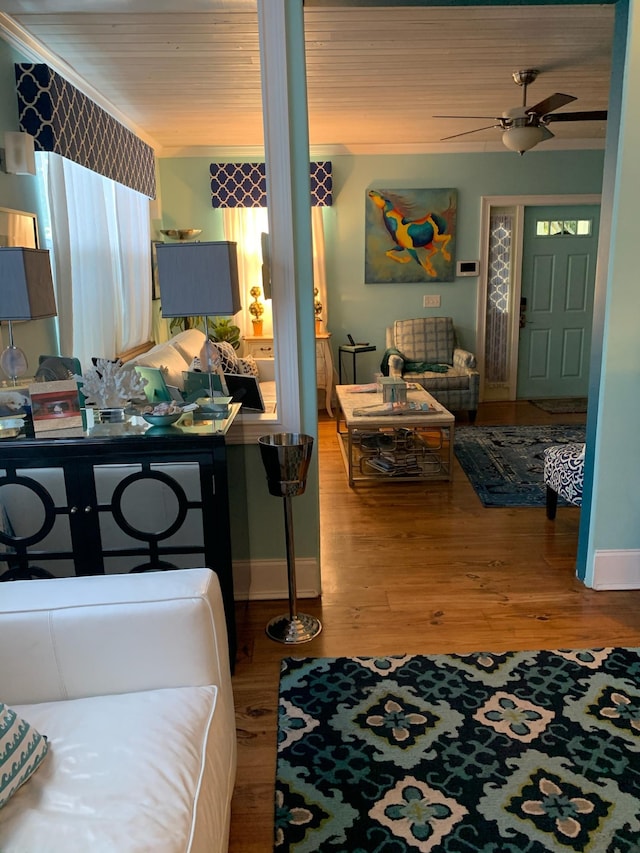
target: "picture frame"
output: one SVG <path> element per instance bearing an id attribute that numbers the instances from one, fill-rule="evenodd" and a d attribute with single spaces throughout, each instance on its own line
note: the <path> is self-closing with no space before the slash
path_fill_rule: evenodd
<path id="1" fill-rule="evenodd" d="M 457 190 L 452 188 L 426 189 L 397 188 L 393 189 L 371 189 L 367 191 L 365 225 L 365 284 L 389 284 L 445 282 L 453 281 L 455 277 L 455 255 L 457 220 Z"/>
<path id="2" fill-rule="evenodd" d="M 31 411 L 31 403 L 28 385 L 18 385 L 14 386 L 9 386 L 0 388 L 0 418 L 9 417 L 9 418 L 30 415 Z"/>
<path id="3" fill-rule="evenodd" d="M 36 436 L 43 433 L 66 431 L 70 430 L 82 432 L 83 425 L 78 386 L 76 380 L 62 380 L 36 383 L 29 385 L 29 391 L 33 424 Z"/>

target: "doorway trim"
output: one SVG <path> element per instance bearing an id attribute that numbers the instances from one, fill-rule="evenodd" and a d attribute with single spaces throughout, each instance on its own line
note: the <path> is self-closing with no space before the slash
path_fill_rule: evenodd
<path id="1" fill-rule="evenodd" d="M 524 230 L 524 212 L 526 207 L 545 206 L 562 206 L 586 204 L 601 205 L 601 194 L 570 194 L 566 195 L 495 196 L 483 196 L 481 200 L 480 235 L 480 276 L 477 300 L 476 354 L 480 376 L 480 401 L 485 400 L 485 366 L 486 320 L 489 271 L 489 253 L 490 223 L 492 212 L 495 208 L 508 208 L 514 213 L 513 260 L 509 302 L 510 322 L 509 334 L 508 379 L 505 388 L 505 401 L 516 401 L 519 334 L 519 311 L 516 310 L 520 303 Z"/>

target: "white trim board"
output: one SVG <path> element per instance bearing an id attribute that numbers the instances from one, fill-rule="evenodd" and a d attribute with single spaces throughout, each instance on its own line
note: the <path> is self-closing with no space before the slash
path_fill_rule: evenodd
<path id="1" fill-rule="evenodd" d="M 603 550 L 595 551 L 593 582 L 592 587 L 597 590 L 640 589 L 640 550 Z"/>
<path id="2" fill-rule="evenodd" d="M 233 561 L 234 597 L 236 601 L 282 599 L 288 600 L 289 595 L 286 559 Z M 296 585 L 298 598 L 318 598 L 321 594 L 321 582 L 318 561 L 314 558 L 300 558 L 296 561 Z"/>

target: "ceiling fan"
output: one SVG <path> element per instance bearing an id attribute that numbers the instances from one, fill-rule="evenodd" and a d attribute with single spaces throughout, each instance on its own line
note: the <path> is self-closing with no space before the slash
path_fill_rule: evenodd
<path id="1" fill-rule="evenodd" d="M 499 128 L 503 131 L 502 140 L 506 147 L 521 154 L 555 135 L 546 127 L 550 122 L 561 121 L 607 120 L 607 110 L 582 111 L 554 113 L 560 108 L 576 100 L 575 96 L 556 92 L 533 106 L 526 107 L 527 86 L 535 81 L 540 72 L 534 68 L 513 72 L 512 76 L 515 83 L 524 89 L 522 106 L 505 109 L 500 117 L 482 116 L 450 116 L 440 115 L 433 118 L 466 118 L 491 119 L 498 123 L 445 137 L 443 141 L 474 133 L 491 128 Z"/>

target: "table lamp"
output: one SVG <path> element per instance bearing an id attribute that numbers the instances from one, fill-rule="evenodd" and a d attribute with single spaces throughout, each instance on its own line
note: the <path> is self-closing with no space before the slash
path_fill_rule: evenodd
<path id="1" fill-rule="evenodd" d="M 1 247 L 0 252 L 0 320 L 8 320 L 9 336 L 9 344 L 0 355 L 0 367 L 15 385 L 18 377 L 24 375 L 29 367 L 24 352 L 14 345 L 12 322 L 19 320 L 29 320 L 53 317 L 57 312 L 48 250 L 16 247 Z"/>
<path id="2" fill-rule="evenodd" d="M 215 315 L 231 316 L 241 310 L 237 258 L 237 243 L 222 241 L 218 242 L 197 242 L 159 243 L 156 248 L 158 280 L 160 291 L 162 317 L 202 316 L 204 320 L 206 362 L 209 375 L 209 396 L 213 396 L 211 376 L 212 356 L 209 340 L 208 317 Z"/>

